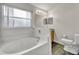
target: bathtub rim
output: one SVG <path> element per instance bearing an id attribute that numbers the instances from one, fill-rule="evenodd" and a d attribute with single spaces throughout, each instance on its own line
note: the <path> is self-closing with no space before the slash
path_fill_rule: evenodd
<path id="1" fill-rule="evenodd" d="M 44 45 L 49 42 L 47 41 L 43 41 L 43 40 L 39 42 L 38 43 L 38 44 L 29 49 L 16 53 L 10 54 L 6 54 L 8 53 L 2 52 L 1 56 L 2 55 L 24 55 L 22 54 L 27 53 L 31 51 Z"/>
<path id="2" fill-rule="evenodd" d="M 31 51 L 44 45 L 49 42 L 45 41 L 41 41 L 43 42 L 40 42 L 35 46 L 31 48 L 21 52 L 13 54 L 14 55 L 21 55 L 25 53 L 27 53 Z"/>

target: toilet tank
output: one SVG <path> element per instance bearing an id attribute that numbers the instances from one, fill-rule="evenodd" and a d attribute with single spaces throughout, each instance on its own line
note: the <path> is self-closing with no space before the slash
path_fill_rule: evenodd
<path id="1" fill-rule="evenodd" d="M 74 44 L 79 44 L 79 34 L 74 34 Z"/>

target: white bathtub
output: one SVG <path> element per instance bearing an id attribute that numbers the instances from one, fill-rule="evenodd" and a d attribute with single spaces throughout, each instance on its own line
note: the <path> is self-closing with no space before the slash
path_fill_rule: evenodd
<path id="1" fill-rule="evenodd" d="M 47 43 L 47 41 L 43 41 L 37 42 L 37 38 L 22 38 L 24 39 L 15 40 L 15 41 L 4 44 L 1 48 L 0 46 L 0 55 L 21 55 L 29 52 Z"/>

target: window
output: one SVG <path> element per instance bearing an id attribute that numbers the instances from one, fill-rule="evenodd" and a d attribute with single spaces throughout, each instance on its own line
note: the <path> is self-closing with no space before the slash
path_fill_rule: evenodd
<path id="1" fill-rule="evenodd" d="M 31 21 L 32 17 L 31 16 L 31 12 L 26 11 L 14 8 L 9 7 L 7 6 L 3 6 L 3 19 L 4 17 L 3 22 L 3 27 L 9 28 L 22 27 L 31 27 Z"/>

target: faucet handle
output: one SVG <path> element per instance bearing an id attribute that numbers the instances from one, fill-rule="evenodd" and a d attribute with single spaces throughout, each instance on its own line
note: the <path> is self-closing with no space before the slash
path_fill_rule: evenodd
<path id="1" fill-rule="evenodd" d="M 40 37 L 36 37 L 37 39 L 37 43 L 40 39 Z"/>

